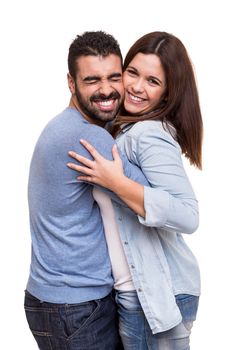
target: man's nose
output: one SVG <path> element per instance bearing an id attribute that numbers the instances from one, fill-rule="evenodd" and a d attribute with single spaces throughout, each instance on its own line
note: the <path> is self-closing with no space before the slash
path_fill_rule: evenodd
<path id="1" fill-rule="evenodd" d="M 113 87 L 112 87 L 110 82 L 104 81 L 106 82 L 102 82 L 100 87 L 99 90 L 100 93 L 106 96 L 109 96 L 112 92 L 114 90 Z"/>

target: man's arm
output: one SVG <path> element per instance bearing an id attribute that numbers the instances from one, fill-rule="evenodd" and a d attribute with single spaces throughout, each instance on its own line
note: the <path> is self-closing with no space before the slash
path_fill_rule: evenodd
<path id="1" fill-rule="evenodd" d="M 142 216 L 144 216 L 144 185 L 148 186 L 149 185 L 144 175 L 139 167 L 129 162 L 125 155 L 120 155 L 124 174 L 123 174 L 121 168 L 114 176 L 115 181 L 113 181 L 113 177 L 109 176 L 108 182 L 110 183 L 102 185 L 112 190 L 110 191 L 104 189 L 110 196 L 115 201 L 125 206 L 129 206 L 133 211 Z M 96 151 L 100 154 L 99 157 L 103 157 L 101 161 L 105 161 L 107 163 L 104 169 L 113 166 L 113 156 L 112 149 L 115 144 L 115 141 L 107 131 L 95 125 L 91 125 L 82 132 L 82 137 L 94 147 Z M 79 156 L 87 158 L 89 160 L 93 160 L 91 155 L 79 142 L 73 149 Z M 84 175 L 78 171 L 78 176 Z M 115 152 L 115 156 L 119 157 L 116 150 Z M 87 168 L 92 162 L 88 161 Z M 124 202 L 124 203 L 118 199 L 121 198 Z M 83 166 L 78 161 L 77 164 Z M 120 168 L 115 168 L 116 171 Z M 109 172 L 111 174 L 111 168 Z"/>

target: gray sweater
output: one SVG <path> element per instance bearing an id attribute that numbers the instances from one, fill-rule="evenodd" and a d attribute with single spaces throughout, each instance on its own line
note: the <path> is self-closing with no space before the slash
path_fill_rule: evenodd
<path id="1" fill-rule="evenodd" d="M 76 178 L 78 174 L 66 166 L 67 162 L 71 160 L 68 155 L 68 150 L 73 150 L 90 158 L 88 153 L 79 142 L 80 138 L 87 139 L 106 159 L 112 159 L 111 149 L 115 141 L 104 128 L 88 123 L 75 109 L 67 108 L 59 115 L 50 121 L 41 134 L 34 150 L 30 168 L 28 195 L 32 244 L 32 253 L 29 279 L 27 286 L 27 290 L 38 299 L 54 303 L 77 303 L 104 297 L 111 291 L 113 283 L 111 272 L 111 267 L 104 235 L 102 221 L 98 207 L 92 196 L 92 186 L 86 183 L 78 182 Z M 134 166 L 122 157 L 126 175 L 146 185 L 145 178 L 136 166 Z"/>

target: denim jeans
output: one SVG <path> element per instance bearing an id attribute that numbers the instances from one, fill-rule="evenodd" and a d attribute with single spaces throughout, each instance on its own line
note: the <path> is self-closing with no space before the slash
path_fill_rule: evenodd
<path id="1" fill-rule="evenodd" d="M 85 302 L 77 304 L 56 304 L 40 301 L 25 290 L 25 310 L 28 323 L 32 333 L 38 345 L 39 349 L 44 350 L 109 350 L 120 349 L 119 341 L 116 306 L 113 298 L 111 294 L 102 299 Z"/>
<path id="2" fill-rule="evenodd" d="M 190 339 L 191 329 L 196 316 L 199 298 L 191 295 L 181 294 L 176 297 L 176 301 L 183 318 L 182 322 L 175 327 L 167 331 L 159 333 L 153 335 L 148 323 L 145 317 L 136 293 L 135 291 L 127 292 L 122 292 L 118 291 L 116 294 L 116 300 L 118 305 L 119 321 L 119 331 L 122 341 L 125 350 L 190 350 Z"/>

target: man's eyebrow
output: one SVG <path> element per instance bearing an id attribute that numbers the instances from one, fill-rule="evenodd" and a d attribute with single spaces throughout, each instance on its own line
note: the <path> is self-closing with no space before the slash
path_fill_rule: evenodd
<path id="1" fill-rule="evenodd" d="M 109 79 L 115 78 L 119 78 L 122 77 L 122 73 L 113 73 L 109 75 L 108 78 Z"/>
<path id="2" fill-rule="evenodd" d="M 94 76 L 88 76 L 83 79 L 84 82 L 96 81 L 100 81 L 102 79 L 100 78 L 102 77 L 98 76 L 92 75 Z M 117 78 L 121 78 L 122 77 L 122 73 L 113 73 L 109 75 L 108 75 L 107 79 Z"/>
<path id="3" fill-rule="evenodd" d="M 83 81 L 88 81 L 86 82 L 96 80 L 100 80 L 102 79 L 98 76 L 88 76 L 84 78 Z"/>

